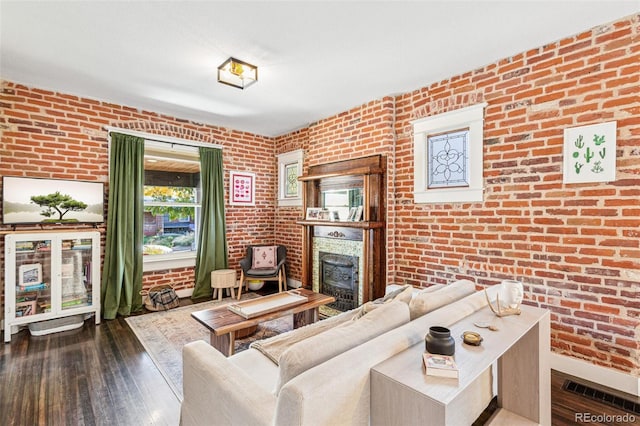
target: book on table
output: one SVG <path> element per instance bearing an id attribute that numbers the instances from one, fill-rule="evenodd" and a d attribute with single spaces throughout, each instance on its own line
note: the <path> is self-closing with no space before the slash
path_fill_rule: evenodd
<path id="1" fill-rule="evenodd" d="M 453 356 L 441 355 L 424 352 L 423 355 L 423 362 L 425 369 L 425 373 L 428 375 L 442 377 L 455 378 L 459 378 L 459 371 L 454 359 Z"/>

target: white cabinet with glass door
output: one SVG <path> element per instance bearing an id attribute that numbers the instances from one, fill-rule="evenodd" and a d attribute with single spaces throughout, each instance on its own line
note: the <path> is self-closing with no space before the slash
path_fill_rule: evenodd
<path id="1" fill-rule="evenodd" d="M 94 314 L 96 324 L 100 323 L 100 232 L 78 232 L 46 233 L 22 233 L 8 234 L 5 238 L 5 342 L 9 342 L 12 334 L 21 325 L 79 314 Z"/>

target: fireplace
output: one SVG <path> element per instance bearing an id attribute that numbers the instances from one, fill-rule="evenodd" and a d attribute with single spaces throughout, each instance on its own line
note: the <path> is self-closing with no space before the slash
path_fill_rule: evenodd
<path id="1" fill-rule="evenodd" d="M 345 311 L 353 309 L 358 306 L 359 268 L 359 262 L 358 257 L 354 256 L 323 252 L 319 252 L 320 275 L 319 289 L 321 293 L 335 297 L 336 301 L 328 306 L 341 311 Z"/>
<path id="2" fill-rule="evenodd" d="M 322 209 L 328 213 L 322 217 L 308 215 L 297 223 L 303 226 L 302 257 L 302 285 L 315 291 L 333 295 L 336 299 L 335 305 L 338 310 L 352 309 L 384 295 L 386 271 L 385 207 L 386 201 L 386 184 L 385 180 L 386 158 L 380 154 L 330 163 L 309 165 L 308 174 L 298 177 L 303 186 L 303 213 Z M 342 258 L 320 259 L 326 255 L 336 255 Z M 362 212 L 351 215 L 351 211 Z"/>

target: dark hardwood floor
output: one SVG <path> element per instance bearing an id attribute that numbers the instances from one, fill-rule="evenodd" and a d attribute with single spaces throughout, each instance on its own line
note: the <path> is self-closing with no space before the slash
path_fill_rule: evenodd
<path id="1" fill-rule="evenodd" d="M 13 335 L 11 343 L 3 344 L 0 350 L 0 425 L 42 426 L 73 425 L 177 425 L 179 421 L 179 402 L 144 349 L 123 319 L 119 318 L 96 326 L 90 318 L 81 329 L 33 338 L 26 329 Z M 634 422 L 624 421 L 580 422 L 575 413 L 588 413 L 592 416 L 615 415 L 624 416 L 627 412 L 562 390 L 563 383 L 569 377 L 553 371 L 551 392 L 553 424 L 558 426 L 583 424 L 598 425 L 619 425 L 640 424 L 640 416 L 635 415 Z"/>
<path id="2" fill-rule="evenodd" d="M 82 329 L 36 337 L 30 336 L 27 329 L 14 334 L 10 343 L 2 345 L 0 360 L 0 425 L 47 425 L 177 425 L 179 421 L 179 401 L 124 320 L 120 319 L 104 321 L 96 327 L 92 319 L 86 321 Z"/>

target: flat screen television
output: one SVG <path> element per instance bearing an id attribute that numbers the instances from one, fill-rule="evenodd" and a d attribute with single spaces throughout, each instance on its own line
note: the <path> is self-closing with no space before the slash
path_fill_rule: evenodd
<path id="1" fill-rule="evenodd" d="M 55 179 L 16 177 L 3 176 L 3 196 L 2 201 L 3 223 L 7 225 L 30 224 L 62 224 L 85 223 L 104 223 L 104 184 L 100 182 L 95 182 Z"/>

